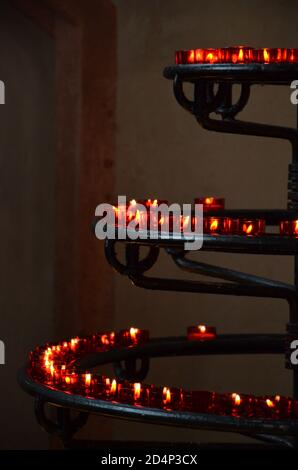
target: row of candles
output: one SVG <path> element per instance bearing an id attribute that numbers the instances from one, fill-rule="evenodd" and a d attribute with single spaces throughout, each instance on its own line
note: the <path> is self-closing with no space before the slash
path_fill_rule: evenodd
<path id="1" fill-rule="evenodd" d="M 168 206 L 168 201 L 155 199 L 139 200 L 134 199 L 122 206 L 113 206 L 115 217 L 115 223 L 119 226 L 126 226 L 133 221 L 138 224 L 140 229 L 148 229 L 162 231 L 167 228 L 170 232 L 177 231 L 186 233 L 194 230 L 198 225 L 198 220 L 196 216 L 168 214 L 164 215 L 158 210 L 159 206 L 164 205 Z M 202 204 L 204 214 L 202 224 L 204 233 L 213 234 L 233 234 L 255 236 L 265 234 L 265 220 L 261 219 L 254 219 L 223 217 L 208 216 L 208 212 L 225 210 L 225 198 L 204 197 L 195 199 L 195 204 Z M 298 236 L 298 220 L 287 220 L 280 222 L 280 235 Z"/>
<path id="2" fill-rule="evenodd" d="M 298 401 L 277 395 L 273 396 L 257 396 L 235 393 L 218 393 L 207 391 L 188 391 L 180 388 L 165 386 L 161 387 L 137 382 L 121 381 L 102 375 L 94 374 L 89 372 L 79 373 L 73 368 L 73 361 L 93 352 L 103 352 L 116 347 L 133 347 L 149 341 L 149 331 L 131 328 L 126 330 L 122 330 L 118 333 L 112 332 L 99 333 L 54 344 L 38 347 L 30 353 L 29 371 L 32 378 L 46 386 L 68 394 L 75 394 L 85 396 L 89 398 L 108 400 L 125 404 L 157 408 L 167 410 L 176 410 L 239 417 L 246 417 L 276 419 L 289 419 L 298 418 Z M 191 341 L 198 341 L 213 340 L 217 337 L 215 328 L 204 325 L 188 327 L 187 337 Z"/>
<path id="3" fill-rule="evenodd" d="M 233 46 L 235 47 L 216 48 L 181 50 L 175 52 L 175 64 L 182 64 L 213 63 L 232 63 L 236 64 L 255 63 L 263 63 L 267 64 L 276 63 L 298 63 L 298 49 L 290 48 L 255 48 L 247 46 Z"/>

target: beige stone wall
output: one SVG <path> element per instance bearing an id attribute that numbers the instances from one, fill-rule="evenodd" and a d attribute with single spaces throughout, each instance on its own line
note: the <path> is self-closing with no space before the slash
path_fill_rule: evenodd
<path id="1" fill-rule="evenodd" d="M 159 1 L 115 0 L 118 12 L 117 193 L 139 197 L 152 196 L 180 202 L 188 202 L 198 195 L 212 195 L 225 196 L 227 208 L 281 208 L 286 206 L 286 189 L 287 167 L 290 160 L 290 147 L 288 143 L 260 138 L 217 134 L 201 129 L 190 114 L 179 107 L 173 96 L 171 83 L 162 77 L 163 66 L 173 63 L 174 49 L 198 47 L 214 47 L 245 43 L 256 47 L 295 47 L 297 43 L 297 22 L 298 4 L 288 1 L 223 1 L 167 0 Z M 188 325 L 201 322 L 217 326 L 219 332 L 283 332 L 287 321 L 287 307 L 283 301 L 203 295 L 152 292 L 134 288 L 126 278 L 116 277 L 116 328 L 131 324 L 150 329 L 153 335 L 172 335 L 184 333 Z M 283 369 L 283 358 L 265 357 L 216 357 L 154 361 L 148 380 L 163 384 L 172 384 L 198 388 L 259 393 L 290 393 L 290 374 Z M 295 122 L 295 109 L 289 100 L 290 90 L 285 87 L 254 87 L 248 108 L 241 114 L 241 118 L 290 125 Z M 293 264 L 290 258 L 258 256 L 198 253 L 197 259 L 208 261 L 285 281 L 291 281 Z M 220 439 L 215 434 L 150 427 L 143 425 L 121 423 L 116 425 L 118 438 L 123 435 L 141 439 Z M 162 255 L 162 262 L 154 272 L 172 276 L 181 275 L 166 257 Z M 230 435 L 226 439 L 236 439 Z"/>

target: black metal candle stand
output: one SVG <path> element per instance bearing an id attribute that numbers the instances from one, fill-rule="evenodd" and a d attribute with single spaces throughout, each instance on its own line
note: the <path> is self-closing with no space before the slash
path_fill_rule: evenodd
<path id="1" fill-rule="evenodd" d="M 96 365 L 114 363 L 117 378 L 136 379 L 135 361 L 142 358 L 143 370 L 137 379 L 143 379 L 146 375 L 151 357 L 209 354 L 284 354 L 286 366 L 293 370 L 293 398 L 298 399 L 298 369 L 290 361 L 290 342 L 298 337 L 298 241 L 295 237 L 267 233 L 259 236 L 204 234 L 202 250 L 220 252 L 295 256 L 295 282 L 290 284 L 192 260 L 184 249 L 185 238 L 172 234 L 166 238 L 160 236 L 156 239 L 107 239 L 105 243 L 106 258 L 117 272 L 128 277 L 136 286 L 156 290 L 275 298 L 284 299 L 289 304 L 289 322 L 284 335 L 245 335 L 237 334 L 220 336 L 211 342 L 190 342 L 185 338 L 163 338 L 149 341 L 147 345 L 108 352 L 86 358 L 78 367 L 88 370 Z M 167 67 L 164 71 L 164 76 L 173 81 L 174 93 L 177 102 L 195 117 L 199 124 L 206 129 L 218 132 L 286 139 L 292 144 L 292 162 L 289 166 L 287 209 L 265 210 L 225 210 L 207 212 L 211 216 L 264 219 L 267 226 L 277 226 L 283 220 L 297 219 L 298 197 L 298 129 L 238 120 L 236 116 L 244 109 L 249 99 L 251 85 L 287 85 L 298 76 L 298 64 L 200 64 L 195 65 L 178 65 Z M 36 398 L 36 413 L 38 421 L 49 432 L 57 434 L 66 441 L 70 441 L 76 432 L 86 421 L 88 413 L 98 413 L 116 417 L 151 423 L 239 433 L 281 446 L 298 447 L 298 424 L 296 420 L 289 421 L 254 419 L 165 410 L 150 409 L 68 394 L 43 386 L 33 380 L 25 367 L 20 373 L 20 384 Z M 160 250 L 164 250 L 178 269 L 216 279 L 216 281 L 189 280 L 152 277 L 146 273 L 157 263 Z M 57 419 L 55 423 L 46 416 L 45 408 L 46 402 L 57 406 Z M 185 82 L 193 84 L 193 99 L 186 98 L 183 87 Z M 125 261 L 120 261 L 117 251 L 118 244 L 125 244 Z M 239 99 L 233 103 L 233 88 L 240 85 L 241 90 Z M 147 246 L 148 253 L 141 258 L 140 246 Z M 75 419 L 70 416 L 70 409 L 80 412 Z M 118 366 L 123 360 L 126 366 Z M 219 118 L 213 118 L 214 112 Z"/>

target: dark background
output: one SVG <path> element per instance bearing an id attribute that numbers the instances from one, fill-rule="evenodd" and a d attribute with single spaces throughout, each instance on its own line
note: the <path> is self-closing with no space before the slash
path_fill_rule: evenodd
<path id="1" fill-rule="evenodd" d="M 189 202 L 201 195 L 225 196 L 227 208 L 281 208 L 286 206 L 287 166 L 290 160 L 290 144 L 269 139 L 218 134 L 202 130 L 191 116 L 180 108 L 173 97 L 171 83 L 162 77 L 163 67 L 173 62 L 175 49 L 246 44 L 255 47 L 297 47 L 297 24 L 298 4 L 294 1 L 259 1 L 131 0 L 2 1 L 0 8 L 0 78 L 6 85 L 6 104 L 0 106 L 0 179 L 1 203 L 0 337 L 6 344 L 6 365 L 0 367 L 0 448 L 48 448 L 49 437 L 40 431 L 33 414 L 33 402 L 16 383 L 17 368 L 25 362 L 28 349 L 47 340 L 103 328 L 119 328 L 133 325 L 150 329 L 152 335 L 183 334 L 188 325 L 199 323 L 215 324 L 219 332 L 283 332 L 288 319 L 285 302 L 277 300 L 205 296 L 144 291 L 131 286 L 127 279 L 114 276 L 103 255 L 102 243 L 93 238 L 90 227 L 96 205 L 101 202 L 112 202 L 118 194 L 139 197 L 157 197 L 177 202 Z M 283 358 L 229 357 L 164 360 L 154 363 L 148 379 L 156 383 L 222 391 L 289 394 L 291 389 L 290 374 L 284 369 Z M 177 440 L 240 440 L 238 436 L 163 428 L 108 420 L 96 416 L 81 435 L 99 438 Z M 242 118 L 293 126 L 296 110 L 290 102 L 290 90 L 286 87 L 255 87 Z M 198 253 L 200 259 L 286 281 L 291 281 L 293 268 L 290 258 Z M 156 272 L 175 275 L 175 268 L 164 257 Z"/>

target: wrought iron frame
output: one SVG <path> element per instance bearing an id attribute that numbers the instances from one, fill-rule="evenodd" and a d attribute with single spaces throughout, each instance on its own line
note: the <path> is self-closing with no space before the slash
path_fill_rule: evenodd
<path id="1" fill-rule="evenodd" d="M 289 321 L 286 335 L 224 335 L 211 342 L 201 343 L 188 342 L 183 338 L 168 338 L 152 340 L 146 345 L 134 348 L 112 351 L 86 358 L 77 367 L 88 368 L 109 362 L 115 363 L 115 373 L 120 378 L 144 378 L 148 370 L 150 357 L 207 354 L 260 354 L 264 353 L 285 354 L 287 367 L 293 368 L 293 397 L 298 399 L 298 369 L 289 362 L 291 340 L 298 337 L 298 238 L 270 234 L 252 237 L 236 235 L 204 235 L 203 250 L 210 251 L 275 255 L 293 255 L 295 260 L 295 279 L 292 285 L 270 279 L 196 261 L 189 259 L 183 248 L 184 239 L 173 235 L 167 239 L 162 238 L 142 240 L 106 240 L 105 247 L 106 258 L 118 273 L 126 276 L 137 286 L 149 289 L 184 292 L 279 298 L 286 300 L 289 306 Z M 297 218 L 298 198 L 298 129 L 243 121 L 235 118 L 245 107 L 249 99 L 251 86 L 256 84 L 287 85 L 298 76 L 298 64 L 198 64 L 194 65 L 178 65 L 167 67 L 164 71 L 164 76 L 173 81 L 174 96 L 179 104 L 193 115 L 203 128 L 219 132 L 276 138 L 288 140 L 292 146 L 292 162 L 289 166 L 287 209 L 265 210 L 230 210 L 209 212 L 211 216 L 262 218 L 266 220 L 267 225 L 278 225 L 280 221 Z M 36 397 L 36 412 L 39 422 L 50 432 L 55 432 L 68 441 L 84 422 L 89 412 L 149 422 L 195 428 L 237 432 L 251 436 L 267 442 L 289 447 L 298 447 L 298 421 L 287 422 L 245 419 L 232 417 L 150 409 L 69 395 L 43 386 L 33 381 L 25 368 L 19 377 L 21 385 Z M 151 277 L 145 274 L 157 262 L 160 249 L 164 249 L 179 269 L 221 280 L 212 282 Z M 50 423 L 45 415 L 44 406 L 46 402 L 58 405 L 57 423 Z M 120 262 L 116 249 L 118 243 L 125 243 L 126 262 Z M 186 98 L 183 87 L 185 82 L 193 83 L 193 99 Z M 237 84 L 241 87 L 240 97 L 235 104 L 232 98 L 233 87 Z M 73 422 L 70 417 L 68 409 L 76 409 L 81 413 Z M 148 254 L 141 260 L 140 246 L 148 246 Z M 136 358 L 142 358 L 142 370 L 136 370 Z M 219 115 L 219 119 L 214 119 L 213 114 Z"/>

